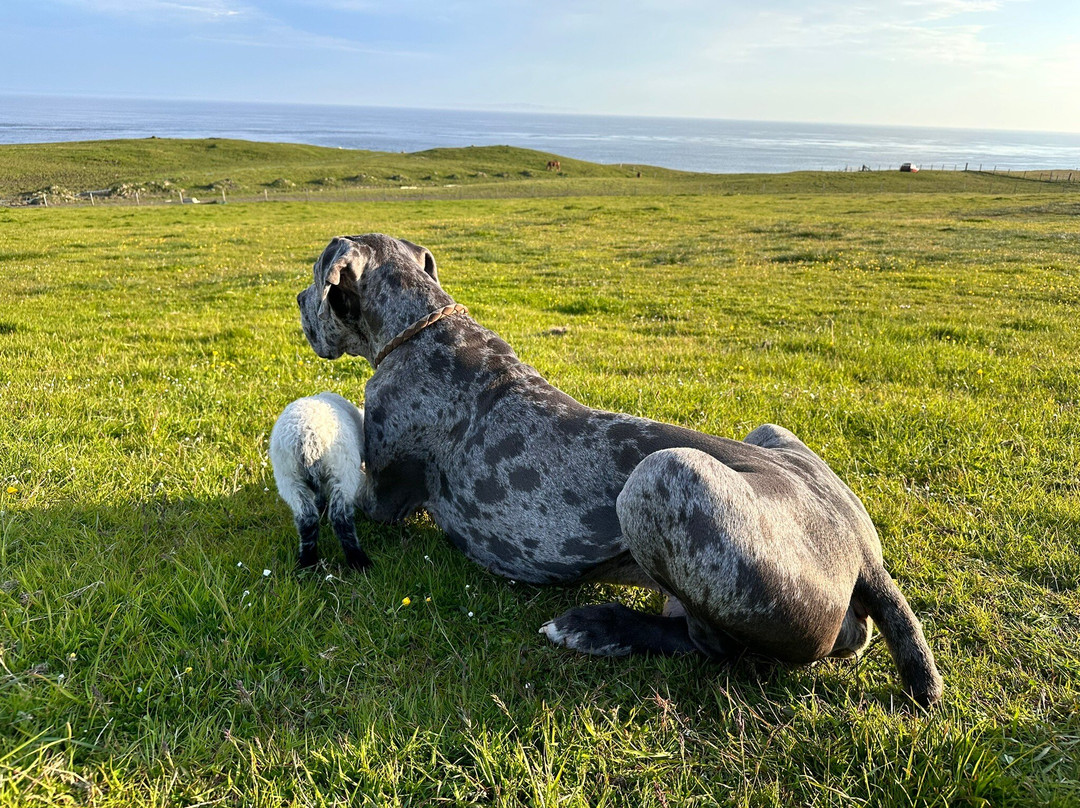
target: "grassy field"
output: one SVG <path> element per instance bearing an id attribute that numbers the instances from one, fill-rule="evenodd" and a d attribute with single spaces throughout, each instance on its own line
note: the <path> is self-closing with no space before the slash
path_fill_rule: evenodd
<path id="1" fill-rule="evenodd" d="M 0 805 L 152 805 L 820 805 L 1063 806 L 1080 804 L 1080 413 L 1078 409 L 1080 194 L 958 191 L 919 174 L 925 193 L 825 191 L 809 176 L 782 178 L 799 192 L 683 194 L 678 181 L 656 195 L 401 202 L 0 210 Z M 369 231 L 395 233 L 433 249 L 445 287 L 559 386 L 584 402 L 739 438 L 766 420 L 787 426 L 823 455 L 863 499 L 880 530 L 887 564 L 923 621 L 947 684 L 943 705 L 926 716 L 901 709 L 893 664 L 880 640 L 859 660 L 792 669 L 745 661 L 721 668 L 697 659 L 593 659 L 548 646 L 537 626 L 573 605 L 613 598 L 657 605 L 656 598 L 632 590 L 535 588 L 494 577 L 468 562 L 423 518 L 398 528 L 361 524 L 361 538 L 375 565 L 366 576 L 349 572 L 325 533 L 326 568 L 298 576 L 291 516 L 275 494 L 265 449 L 272 421 L 290 399 L 328 388 L 360 401 L 370 369 L 363 360 L 320 361 L 302 340 L 294 298 L 331 235 Z"/>
<path id="2" fill-rule="evenodd" d="M 503 146 L 438 149 L 406 154 L 218 139 L 183 140 L 150 138 L 139 140 L 0 145 L 0 204 L 16 205 L 123 204 L 156 204 L 194 198 L 204 202 L 268 200 L 396 201 L 418 199 L 460 199 L 589 195 L 854 193 L 915 192 L 995 193 L 1070 192 L 1080 188 L 1080 172 L 1031 172 L 1026 175 L 955 171 L 919 172 L 810 172 L 728 175 L 690 173 L 648 166 L 595 164 L 526 149 Z M 562 164 L 558 172 L 545 168 L 553 158 Z"/>
<path id="3" fill-rule="evenodd" d="M 201 195 L 205 200 L 233 197 L 308 195 L 325 196 L 346 191 L 407 190 L 528 183 L 535 186 L 538 181 L 636 179 L 638 171 L 647 171 L 651 179 L 694 176 L 666 169 L 634 166 L 606 166 L 508 146 L 437 149 L 408 154 L 339 149 L 297 144 L 263 143 L 212 138 L 186 140 L 152 139 L 40 144 L 0 145 L 0 199 L 31 201 L 48 191 L 53 203 L 71 201 L 79 192 L 96 191 L 98 200 L 132 200 L 137 189 L 144 201 Z M 546 170 L 549 159 L 560 161 L 560 172 Z"/>

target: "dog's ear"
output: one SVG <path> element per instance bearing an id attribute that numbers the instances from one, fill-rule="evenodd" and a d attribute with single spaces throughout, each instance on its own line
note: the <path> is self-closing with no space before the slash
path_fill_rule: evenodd
<path id="1" fill-rule="evenodd" d="M 417 261 L 423 266 L 425 272 L 434 280 L 438 283 L 437 269 L 435 260 L 431 252 L 426 248 L 411 242 L 400 238 L 399 241 L 411 250 L 416 257 Z"/>
<path id="2" fill-rule="evenodd" d="M 331 291 L 336 288 L 345 293 L 356 292 L 362 274 L 373 255 L 372 249 L 364 244 L 359 244 L 347 238 L 334 237 L 314 265 L 315 284 L 321 291 L 321 298 L 319 316 L 324 318 L 329 312 Z"/>

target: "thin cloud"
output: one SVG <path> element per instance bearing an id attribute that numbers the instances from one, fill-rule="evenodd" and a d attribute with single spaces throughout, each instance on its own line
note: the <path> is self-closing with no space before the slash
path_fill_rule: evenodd
<path id="1" fill-rule="evenodd" d="M 421 59 L 429 58 L 431 54 L 420 52 L 365 46 L 346 39 L 316 34 L 281 25 L 275 25 L 251 34 L 242 33 L 229 35 L 201 34 L 192 37 L 198 41 L 254 48 L 311 51 L 333 51 L 359 54 Z"/>
<path id="2" fill-rule="evenodd" d="M 64 4 L 77 7 L 87 12 L 113 16 L 133 17 L 156 20 L 182 18 L 195 21 L 211 21 L 249 15 L 251 11 L 250 7 L 240 5 L 224 0 L 188 0 L 184 3 L 173 0 L 58 0 Z"/>
<path id="3" fill-rule="evenodd" d="M 904 60 L 916 63 L 954 63 L 981 64 L 991 57 L 992 47 L 982 38 L 987 26 L 971 23 L 962 24 L 952 18 L 974 11 L 997 11 L 1003 4 L 996 0 L 910 0 L 889 7 L 838 6 L 819 8 L 812 13 L 762 11 L 750 17 L 737 29 L 726 32 L 718 42 L 705 50 L 713 62 L 745 62 L 778 52 L 830 53 L 840 51 L 873 59 Z"/>
<path id="4" fill-rule="evenodd" d="M 188 33 L 194 41 L 264 49 L 331 51 L 419 59 L 428 57 L 425 53 L 388 47 L 362 45 L 345 38 L 315 33 L 296 28 L 250 5 L 244 5 L 228 0 L 57 0 L 85 10 L 105 15 L 124 16 L 137 19 L 141 23 L 174 23 L 180 18 L 194 26 Z"/>
<path id="5" fill-rule="evenodd" d="M 904 0 L 902 7 L 914 10 L 920 13 L 923 20 L 930 21 L 947 19 L 964 14 L 996 12 L 1002 9 L 1005 4 L 1004 0 Z"/>

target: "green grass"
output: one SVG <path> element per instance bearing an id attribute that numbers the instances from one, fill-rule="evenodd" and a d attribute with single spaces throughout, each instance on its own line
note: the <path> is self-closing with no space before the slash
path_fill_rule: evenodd
<path id="1" fill-rule="evenodd" d="M 0 210 L 0 803 L 7 805 L 682 805 L 1074 805 L 1080 802 L 1080 441 L 1075 358 L 1080 351 L 1076 194 L 858 193 L 851 187 L 818 193 L 702 194 L 402 202 Z M 861 660 L 790 669 L 745 661 L 721 668 L 696 659 L 592 659 L 549 646 L 535 629 L 571 605 L 613 598 L 656 605 L 656 598 L 632 590 L 534 588 L 492 576 L 467 561 L 423 518 L 395 528 L 362 523 L 361 539 L 376 564 L 366 576 L 350 573 L 325 533 L 326 570 L 298 576 L 291 516 L 275 494 L 265 449 L 271 423 L 289 399 L 329 388 L 360 401 L 370 369 L 363 360 L 319 361 L 303 341 L 293 298 L 331 235 L 368 231 L 395 233 L 433 249 L 446 288 L 565 391 L 588 403 L 739 438 L 765 420 L 786 425 L 822 454 L 863 499 L 881 532 L 887 564 L 923 620 L 948 688 L 942 707 L 923 717 L 900 709 L 894 666 L 878 640 Z"/>
<path id="2" fill-rule="evenodd" d="M 1070 172 L 1031 172 L 1026 176 L 972 172 L 809 172 L 727 175 L 692 173 L 635 164 L 602 165 L 536 151 L 505 146 L 436 149 L 408 154 L 338 149 L 296 144 L 261 143 L 213 138 L 188 140 L 154 139 L 0 145 L 0 203 L 61 205 L 74 203 L 95 204 L 175 203 L 182 197 L 211 202 L 261 199 L 353 201 L 567 196 L 580 195 L 857 193 L 953 192 L 958 193 L 1032 193 L 1054 188 L 1065 191 L 1080 187 L 1080 171 L 1072 184 Z M 559 173 L 545 170 L 552 158 L 562 163 Z"/>
<path id="3" fill-rule="evenodd" d="M 73 194 L 97 190 L 99 199 L 118 198 L 132 200 L 136 188 L 144 199 L 176 197 L 181 188 L 185 195 L 219 200 L 223 189 L 228 197 L 307 194 L 326 195 L 382 189 L 440 189 L 450 187 L 561 180 L 636 178 L 639 166 L 605 166 L 507 146 L 436 149 L 409 154 L 351 150 L 296 144 L 261 143 L 213 138 L 192 140 L 154 139 L 0 145 L 0 198 L 32 200 L 48 189 L 51 203 L 70 201 Z M 682 172 L 647 167 L 650 177 L 678 177 Z M 558 173 L 546 169 L 550 159 L 558 159 L 562 167 Z"/>

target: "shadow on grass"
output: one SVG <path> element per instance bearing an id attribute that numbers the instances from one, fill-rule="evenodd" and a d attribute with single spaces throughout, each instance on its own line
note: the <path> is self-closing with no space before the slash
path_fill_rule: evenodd
<path id="1" fill-rule="evenodd" d="M 947 729 L 920 737 L 906 720 L 890 659 L 879 641 L 860 665 L 838 661 L 792 668 L 749 657 L 724 665 L 697 658 L 589 658 L 552 646 L 535 632 L 544 621 L 574 605 L 619 597 L 635 606 L 658 599 L 611 587 L 539 588 L 496 578 L 470 562 L 425 518 L 395 527 L 360 521 L 359 536 L 375 564 L 366 574 L 348 571 L 329 529 L 322 536 L 323 562 L 313 572 L 294 569 L 295 538 L 289 513 L 272 492 L 253 485 L 216 499 L 151 499 L 128 506 L 63 504 L 7 512 L 0 520 L 0 606 L 6 674 L 0 678 L 0 722 L 13 730 L 0 745 L 31 788 L 71 789 L 78 778 L 164 783 L 182 772 L 192 800 L 270 782 L 290 799 L 311 789 L 338 794 L 344 783 L 386 795 L 407 791 L 431 799 L 443 782 L 485 793 L 514 782 L 536 785 L 545 761 L 559 760 L 584 795 L 616 786 L 646 795 L 676 771 L 716 778 L 737 772 L 764 786 L 757 770 L 782 771 L 790 754 L 802 761 L 781 778 L 793 788 L 810 772 L 822 780 L 848 776 L 864 754 L 881 754 L 882 739 L 855 729 L 861 721 L 900 726 L 896 755 L 909 743 L 915 761 L 945 761 L 930 785 L 963 776 L 974 754 L 986 756 L 984 738 Z M 989 771 L 996 794 L 1008 785 L 1003 769 Z"/>
<path id="2" fill-rule="evenodd" d="M 557 681 L 559 699 L 587 696 L 624 707 L 640 702 L 641 690 L 663 689 L 699 702 L 718 684 L 784 701 L 801 688 L 839 698 L 875 698 L 888 705 L 896 690 L 861 692 L 852 663 L 835 661 L 811 668 L 782 666 L 750 655 L 721 665 L 694 657 L 613 659 L 591 658 L 552 646 L 536 632 L 542 623 L 573 606 L 617 599 L 635 607 L 658 608 L 660 598 L 640 590 L 607 586 L 540 587 L 507 581 L 469 562 L 425 516 L 400 525 L 382 525 L 358 518 L 358 537 L 375 563 L 364 574 L 347 568 L 331 530 L 325 524 L 319 546 L 323 561 L 311 572 L 295 569 L 296 537 L 289 512 L 273 492 L 250 484 L 229 496 L 212 499 L 149 499 L 129 506 L 57 504 L 39 509 L 10 511 L 2 517 L 3 551 L 0 579 L 4 593 L 31 617 L 36 607 L 74 614 L 91 602 L 95 618 L 117 607 L 145 606 L 169 632 L 146 634 L 168 643 L 170 652 L 186 658 L 175 639 L 237 623 L 237 609 L 259 592 L 270 619 L 306 615 L 290 638 L 288 630 L 273 639 L 283 648 L 321 653 L 311 642 L 327 627 L 346 627 L 362 622 L 371 639 L 414 651 L 420 665 L 452 659 L 460 664 L 486 666 L 493 650 L 512 645 L 526 665 L 520 673 Z M 258 660 L 233 655 L 230 660 L 240 665 L 266 659 L 261 653 Z M 253 634 L 267 628 L 250 619 L 244 626 Z M 332 620 L 314 619 L 333 603 Z M 515 679 L 512 666 L 490 673 Z M 149 643 L 147 650 L 158 660 L 163 647 Z M 107 634 L 98 641 L 103 654 L 111 647 Z M 888 655 L 879 641 L 870 655 Z M 238 591 L 243 604 L 227 600 Z M 617 684 L 602 696 L 604 682 Z"/>
<path id="3" fill-rule="evenodd" d="M 558 731 L 574 733 L 579 721 L 638 728 L 682 722 L 726 735 L 752 718 L 776 727 L 791 723 L 809 705 L 888 705 L 899 696 L 893 680 L 862 689 L 854 665 L 830 661 L 813 669 L 779 666 L 748 657 L 723 666 L 697 658 L 592 659 L 552 646 L 536 632 L 541 623 L 576 604 L 609 600 L 613 587 L 540 588 L 495 577 L 465 559 L 426 518 L 395 527 L 359 522 L 359 537 L 375 564 L 366 574 L 348 570 L 328 528 L 321 538 L 324 560 L 314 571 L 295 571 L 296 540 L 289 512 L 271 491 L 252 485 L 217 499 L 152 499 L 128 505 L 55 504 L 41 509 L 9 510 L 1 520 L 0 606 L 5 616 L 5 664 L 11 672 L 0 685 L 0 720 L 15 729 L 11 740 L 60 737 L 69 723 L 75 759 L 100 763 L 119 753 L 150 767 L 165 747 L 181 766 L 236 755 L 238 738 L 339 747 L 373 736 L 398 745 L 418 731 L 444 754 L 474 742 L 480 729 L 504 733 L 538 727 L 562 714 L 568 723 Z M 630 603 L 640 602 L 640 592 L 618 591 Z M 882 646 L 871 653 L 891 666 Z"/>

